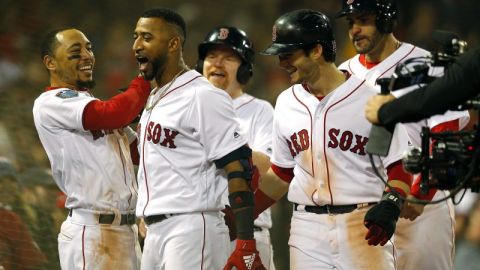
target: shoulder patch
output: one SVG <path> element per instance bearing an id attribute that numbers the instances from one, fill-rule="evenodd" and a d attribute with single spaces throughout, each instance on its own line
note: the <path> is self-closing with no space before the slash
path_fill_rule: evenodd
<path id="1" fill-rule="evenodd" d="M 76 90 L 68 89 L 67 90 L 63 90 L 57 93 L 56 96 L 61 98 L 64 99 L 76 97 L 79 95 L 77 91 Z"/>

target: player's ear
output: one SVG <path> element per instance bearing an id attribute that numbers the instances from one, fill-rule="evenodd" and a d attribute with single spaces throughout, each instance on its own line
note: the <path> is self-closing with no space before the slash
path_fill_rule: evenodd
<path id="1" fill-rule="evenodd" d="M 315 58 L 313 59 L 318 59 L 322 56 L 323 50 L 323 48 L 321 44 L 316 44 L 316 45 L 310 52 L 310 54 Z"/>
<path id="2" fill-rule="evenodd" d="M 168 46 L 170 52 L 173 52 L 180 49 L 181 47 L 182 42 L 181 41 L 181 37 L 177 35 L 178 36 L 175 36 L 171 39 L 170 40 Z"/>
<path id="3" fill-rule="evenodd" d="M 43 62 L 44 64 L 49 71 L 52 71 L 56 69 L 56 66 L 57 64 L 54 58 L 48 55 L 46 55 L 45 57 L 44 55 Z"/>

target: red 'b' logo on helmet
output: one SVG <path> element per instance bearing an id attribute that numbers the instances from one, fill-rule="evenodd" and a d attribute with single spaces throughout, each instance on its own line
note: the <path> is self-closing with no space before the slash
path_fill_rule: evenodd
<path id="1" fill-rule="evenodd" d="M 220 28 L 219 31 L 218 39 L 224 40 L 225 39 L 228 37 L 229 32 L 228 28 Z"/>
<path id="2" fill-rule="evenodd" d="M 275 42 L 277 38 L 276 27 L 277 26 L 273 26 L 272 31 L 272 42 Z"/>

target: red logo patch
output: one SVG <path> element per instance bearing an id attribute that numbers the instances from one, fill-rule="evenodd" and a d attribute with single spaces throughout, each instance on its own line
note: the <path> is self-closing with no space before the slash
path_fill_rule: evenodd
<path id="1" fill-rule="evenodd" d="M 228 37 L 229 31 L 227 28 L 220 28 L 218 38 L 219 39 L 223 40 L 227 38 Z"/>
<path id="2" fill-rule="evenodd" d="M 239 196 L 237 196 L 234 200 L 236 204 L 242 204 L 243 203 L 243 199 Z"/>

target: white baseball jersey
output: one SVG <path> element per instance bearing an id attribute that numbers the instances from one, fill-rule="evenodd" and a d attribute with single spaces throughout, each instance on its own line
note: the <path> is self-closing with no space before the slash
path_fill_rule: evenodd
<path id="1" fill-rule="evenodd" d="M 41 141 L 50 160 L 53 177 L 59 187 L 67 196 L 65 207 L 71 209 L 78 208 L 87 209 L 97 212 L 111 212 L 118 211 L 122 213 L 133 212 L 137 199 L 137 185 L 131 160 L 129 146 L 127 137 L 122 130 L 104 130 L 90 131 L 84 130 L 82 123 L 82 117 L 85 106 L 95 98 L 85 91 L 77 91 L 65 88 L 57 88 L 42 93 L 35 101 L 33 110 L 35 125 Z"/>
<path id="2" fill-rule="evenodd" d="M 289 188 L 288 199 L 292 202 L 304 205 L 323 205 L 327 204 L 340 205 L 376 202 L 380 200 L 385 186 L 375 175 L 365 150 L 371 126 L 361 112 L 368 98 L 376 93 L 375 89 L 353 75 L 348 80 L 320 101 L 301 85 L 295 85 L 281 93 L 277 100 L 275 109 L 272 163 L 282 168 L 294 168 L 294 177 Z M 388 156 L 381 158 L 381 162 L 376 162 L 384 168 L 396 161 L 400 160 L 408 145 L 407 135 L 403 128 L 396 128 Z M 386 177 L 385 169 L 379 171 Z"/>
<path id="3" fill-rule="evenodd" d="M 452 269 L 453 265 L 454 239 L 454 221 L 453 206 L 450 200 L 439 204 L 426 206 L 422 215 L 412 222 L 405 219 L 399 219 L 395 235 L 395 242 L 398 249 L 398 268 L 403 270 L 416 269 Z M 341 64 L 339 68 L 344 69 L 366 80 L 371 84 L 376 86 L 379 92 L 380 88 L 375 82 L 378 78 L 383 77 L 390 78 L 398 64 L 411 58 L 431 56 L 429 52 L 407 43 L 403 43 L 398 49 L 375 67 L 368 69 L 360 62 L 360 54 Z M 435 116 L 415 123 L 402 124 L 406 129 L 413 146 L 420 147 L 421 143 L 420 131 L 423 126 L 434 127 L 442 123 L 458 119 L 460 129 L 468 123 L 469 115 L 467 111 L 448 111 L 444 114 Z M 397 97 L 417 89 L 416 85 L 391 93 Z M 441 76 L 444 69 L 432 68 L 428 71 L 430 76 Z M 447 195 L 445 191 L 438 191 L 433 199 L 438 199 Z M 436 258 L 428 261 L 424 258 Z M 436 227 L 435 231 L 430 229 Z"/>
<path id="4" fill-rule="evenodd" d="M 346 82 L 320 100 L 299 84 L 294 85 L 281 93 L 276 102 L 274 118 L 272 163 L 282 168 L 294 168 L 294 177 L 289 187 L 288 196 L 289 201 L 302 205 L 345 205 L 367 203 L 380 201 L 385 186 L 374 173 L 365 149 L 372 126 L 361 113 L 368 97 L 376 94 L 376 90 L 358 78 L 352 75 Z M 391 241 L 381 247 L 369 247 L 365 239 L 367 230 L 363 224 L 363 217 L 369 208 L 365 207 L 348 213 L 336 215 L 318 214 L 306 212 L 301 209 L 294 211 L 292 217 L 289 243 L 290 247 L 290 269 L 296 269 L 371 269 L 394 269 L 393 247 Z M 399 160 L 408 146 L 407 133 L 402 127 L 395 129 L 390 150 L 388 156 L 375 160 L 382 176 L 386 179 L 386 167 Z"/>
<path id="5" fill-rule="evenodd" d="M 219 181 L 224 181 L 217 172 L 214 162 L 222 157 L 246 144 L 246 140 L 240 135 L 239 125 L 236 121 L 231 99 L 226 92 L 214 87 L 200 74 L 194 70 L 190 70 L 176 79 L 171 86 L 167 85 L 151 98 L 158 101 L 152 110 L 144 110 L 140 120 L 139 135 L 140 164 L 138 173 L 139 187 L 139 196 L 136 212 L 138 216 L 143 216 L 210 211 L 218 211 L 224 208 L 221 199 L 225 185 L 221 185 Z M 162 96 L 157 95 L 168 87 Z"/>

